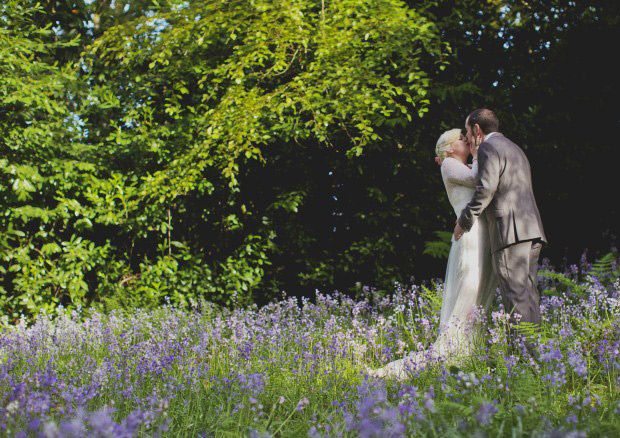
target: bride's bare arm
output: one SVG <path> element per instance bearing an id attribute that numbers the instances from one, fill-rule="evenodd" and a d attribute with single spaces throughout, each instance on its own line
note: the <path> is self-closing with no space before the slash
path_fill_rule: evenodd
<path id="1" fill-rule="evenodd" d="M 478 167 L 477 160 L 474 160 L 471 168 L 456 159 L 448 157 L 443 162 L 441 168 L 442 176 L 449 181 L 453 183 L 470 187 L 475 187 L 478 179 Z"/>

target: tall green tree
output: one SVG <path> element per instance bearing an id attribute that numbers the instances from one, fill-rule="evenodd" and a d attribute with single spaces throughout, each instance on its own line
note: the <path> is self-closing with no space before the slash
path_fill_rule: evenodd
<path id="1" fill-rule="evenodd" d="M 58 109 L 37 127 L 48 142 L 35 141 L 18 156 L 6 156 L 4 169 L 28 166 L 32 173 L 7 180 L 4 203 L 9 208 L 3 225 L 5 270 L 3 307 L 13 316 L 53 309 L 60 304 L 159 305 L 166 297 L 183 306 L 201 297 L 229 304 L 250 303 L 255 292 L 264 291 L 275 253 L 285 257 L 286 241 L 278 241 L 281 214 L 295 214 L 306 201 L 305 187 L 276 186 L 266 178 L 253 190 L 251 176 L 260 172 L 274 152 L 286 157 L 283 164 L 333 154 L 349 160 L 383 140 L 376 128 L 401 126 L 426 112 L 429 81 L 423 67 L 445 62 L 435 26 L 421 13 L 392 0 L 379 2 L 318 1 L 189 3 L 113 24 L 84 49 L 79 62 L 56 66 L 44 55 L 70 44 L 52 38 L 48 24 L 43 30 L 36 23 L 26 2 L 14 2 L 24 13 L 8 12 L 4 32 L 12 43 L 36 44 L 41 61 L 25 60 L 14 89 L 4 92 L 4 104 L 27 90 L 24 85 L 41 73 L 32 71 L 31 64 L 48 73 L 57 93 L 42 90 L 37 101 L 30 102 L 34 113 L 53 103 Z M 23 126 L 34 123 L 34 117 L 22 111 L 23 122 L 16 135 L 24 135 Z M 29 25 L 32 35 L 16 30 L 19 19 Z M 282 280 L 272 274 L 270 289 L 277 290 Z M 7 72 L 17 63 L 9 58 Z"/>
<path id="2" fill-rule="evenodd" d="M 92 124 L 90 141 L 106 143 L 107 160 L 133 168 L 141 175 L 140 195 L 152 205 L 171 203 L 173 236 L 189 245 L 219 272 L 216 277 L 228 279 L 219 287 L 225 290 L 266 289 L 276 291 L 283 286 L 278 258 L 299 259 L 300 254 L 288 242 L 304 242 L 317 236 L 303 232 L 293 235 L 285 233 L 286 224 L 315 201 L 321 203 L 320 214 L 333 215 L 325 201 L 335 194 L 317 190 L 326 181 L 329 168 L 319 175 L 314 163 L 335 156 L 350 162 L 383 139 L 376 130 L 384 125 L 387 138 L 391 130 L 412 122 L 427 111 L 428 78 L 424 67 L 441 68 L 445 55 L 432 22 L 421 13 L 398 2 L 299 2 L 218 2 L 206 5 L 200 3 L 108 31 L 94 43 L 88 57 L 93 86 L 103 98 L 114 95 L 119 101 L 103 112 L 96 106 L 83 114 Z M 308 175 L 304 182 L 296 178 L 277 183 L 290 170 L 297 171 L 306 166 L 297 176 Z M 145 254 L 151 241 L 134 242 Z M 158 207 L 153 210 L 163 215 L 166 210 Z"/>
<path id="3" fill-rule="evenodd" d="M 57 197 L 58 192 L 76 186 L 76 175 L 93 168 L 92 164 L 81 160 L 80 156 L 89 154 L 89 147 L 81 142 L 80 126 L 71 109 L 74 105 L 72 98 L 78 89 L 74 72 L 68 65 L 60 66 L 50 61 L 50 53 L 77 45 L 76 39 L 64 42 L 50 42 L 51 26 L 40 27 L 35 24 L 35 19 L 42 10 L 17 0 L 11 0 L 0 5 L 0 163 L 0 201 L 4 207 L 1 219 L 0 252 L 2 259 L 0 269 L 3 279 L 0 289 L 0 304 L 5 311 L 30 313 L 28 309 L 52 309 L 66 297 L 78 300 L 88 290 L 84 278 L 100 261 L 105 248 L 94 250 L 92 242 L 75 235 L 69 237 L 65 229 L 71 221 L 79 227 L 82 223 L 73 219 L 67 203 Z"/>

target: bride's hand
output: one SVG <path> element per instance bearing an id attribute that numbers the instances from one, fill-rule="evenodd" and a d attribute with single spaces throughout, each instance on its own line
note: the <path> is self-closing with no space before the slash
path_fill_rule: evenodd
<path id="1" fill-rule="evenodd" d="M 436 163 L 440 166 L 441 166 L 442 162 L 442 161 L 437 155 L 434 159 Z"/>

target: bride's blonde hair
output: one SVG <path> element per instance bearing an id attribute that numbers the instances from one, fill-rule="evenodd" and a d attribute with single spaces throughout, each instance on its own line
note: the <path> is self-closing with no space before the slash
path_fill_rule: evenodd
<path id="1" fill-rule="evenodd" d="M 443 161 L 446 157 L 446 153 L 452 149 L 451 144 L 458 140 L 461 134 L 461 130 L 457 128 L 454 128 L 443 133 L 439 138 L 436 145 L 435 151 L 437 156 Z"/>

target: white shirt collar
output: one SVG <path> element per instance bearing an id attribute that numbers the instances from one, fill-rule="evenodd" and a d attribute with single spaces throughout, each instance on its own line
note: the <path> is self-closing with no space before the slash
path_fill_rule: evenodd
<path id="1" fill-rule="evenodd" d="M 495 134 L 497 134 L 497 132 L 492 132 L 486 135 L 485 136 L 483 141 L 485 141 L 489 139 L 489 138 Z"/>

